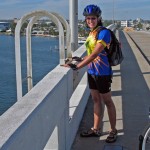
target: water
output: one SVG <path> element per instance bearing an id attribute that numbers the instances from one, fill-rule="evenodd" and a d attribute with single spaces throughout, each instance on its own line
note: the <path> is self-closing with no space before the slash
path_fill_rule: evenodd
<path id="1" fill-rule="evenodd" d="M 16 86 L 15 65 L 15 43 L 14 36 L 0 35 L 0 115 L 2 114 L 16 102 L 17 93 L 16 92 Z M 58 38 L 43 37 L 39 37 L 33 36 L 32 39 L 32 57 L 33 77 L 33 83 L 34 85 L 38 82 L 50 71 L 59 63 L 59 52 L 57 48 L 59 43 Z M 26 73 L 26 67 L 26 41 L 25 36 L 21 36 L 21 51 L 22 69 L 23 89 L 23 93 L 24 95 L 27 91 L 27 84 L 26 80 L 25 80 L 27 76 Z"/>

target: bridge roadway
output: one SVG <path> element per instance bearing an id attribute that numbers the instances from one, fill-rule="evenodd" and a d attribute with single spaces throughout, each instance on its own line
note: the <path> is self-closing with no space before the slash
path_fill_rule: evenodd
<path id="1" fill-rule="evenodd" d="M 71 150 L 138 150 L 138 145 L 139 141 L 138 138 L 149 121 L 148 117 L 150 104 L 150 68 L 148 60 L 150 60 L 150 34 L 143 32 L 126 32 L 119 31 L 119 38 L 122 44 L 122 48 L 123 52 L 125 58 L 121 65 L 113 67 L 114 74 L 112 86 L 112 98 L 115 104 L 117 112 L 117 120 L 118 138 L 116 142 L 111 144 L 105 143 L 105 140 L 108 134 L 108 131 L 110 127 L 106 109 L 104 109 L 103 118 L 101 125 L 102 135 L 100 138 L 91 137 L 89 138 L 80 138 L 80 132 L 84 129 L 92 127 L 93 123 L 93 103 L 91 97 L 89 98 L 87 106 L 85 110 L 83 118 L 81 122 L 75 139 Z M 142 54 L 137 46 L 141 48 Z M 135 43 L 130 38 L 131 36 Z M 145 55 L 143 57 L 142 53 Z"/>

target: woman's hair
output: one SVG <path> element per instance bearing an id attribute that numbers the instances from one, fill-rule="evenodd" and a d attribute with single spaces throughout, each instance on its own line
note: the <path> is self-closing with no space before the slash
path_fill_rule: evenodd
<path id="1" fill-rule="evenodd" d="M 97 26 L 103 26 L 102 22 L 102 18 L 100 16 L 98 19 L 98 22 Z"/>

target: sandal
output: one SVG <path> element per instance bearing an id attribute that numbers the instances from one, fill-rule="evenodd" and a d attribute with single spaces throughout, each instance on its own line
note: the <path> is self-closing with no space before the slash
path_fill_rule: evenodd
<path id="1" fill-rule="evenodd" d="M 107 143 L 112 143 L 116 141 L 117 137 L 117 130 L 113 131 L 110 131 L 108 136 L 106 140 Z"/>
<path id="2" fill-rule="evenodd" d="M 101 134 L 100 130 L 94 129 L 92 128 L 86 131 L 84 131 L 79 135 L 82 137 L 100 137 L 101 135 Z"/>

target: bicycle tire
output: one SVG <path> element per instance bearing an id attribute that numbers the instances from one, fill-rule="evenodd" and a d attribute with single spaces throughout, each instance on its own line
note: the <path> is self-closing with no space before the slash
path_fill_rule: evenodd
<path id="1" fill-rule="evenodd" d="M 139 136 L 139 142 L 140 140 L 139 145 L 139 150 L 150 150 L 150 124 L 149 124 L 146 129 L 145 129 L 143 134 Z"/>

